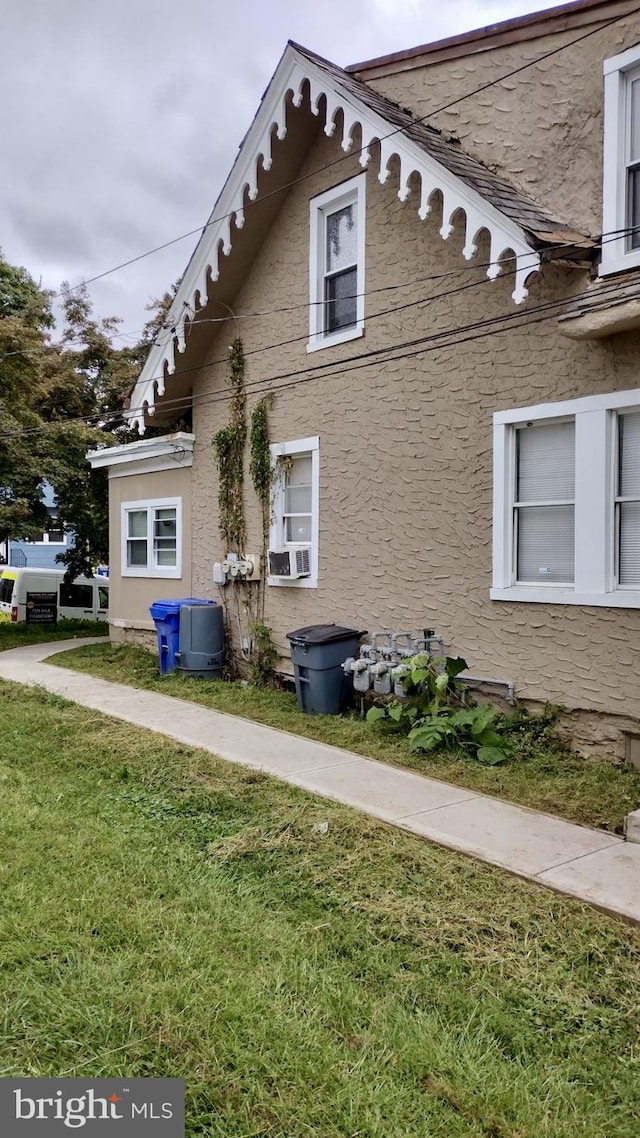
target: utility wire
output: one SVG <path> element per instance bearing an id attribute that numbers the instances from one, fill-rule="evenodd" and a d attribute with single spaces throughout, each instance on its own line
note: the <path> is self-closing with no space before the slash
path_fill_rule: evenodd
<path id="1" fill-rule="evenodd" d="M 440 293 L 431 294 L 392 308 L 370 314 L 367 318 L 368 324 L 377 319 L 411 308 L 418 307 L 453 296 L 472 288 L 493 283 L 489 278 L 484 277 L 480 280 L 470 282 Z M 82 416 L 55 421 L 55 425 L 77 423 L 105 425 L 110 422 L 116 422 L 127 416 L 137 413 L 144 413 L 145 404 L 138 407 L 108 412 L 97 412 L 90 416 Z M 245 353 L 245 357 L 260 354 L 307 340 L 309 335 L 305 335 L 287 340 L 253 349 Z M 191 399 L 201 399 L 200 395 L 185 397 L 174 399 L 163 399 L 162 410 L 177 410 L 187 407 Z M 226 362 L 226 356 L 180 370 L 180 376 L 207 369 Z M 552 304 L 563 307 L 572 302 L 590 296 L 588 289 Z M 602 286 L 599 291 L 599 298 L 604 299 L 615 294 L 618 286 L 616 281 Z M 512 312 L 505 315 L 505 319 L 522 319 L 524 323 L 528 314 L 537 311 L 536 307 Z M 335 366 L 335 362 L 311 365 L 302 371 L 311 376 L 314 372 L 328 367 Z M 54 424 L 45 424 L 35 428 L 28 428 L 27 432 L 36 433 Z M 375 350 L 375 353 L 394 350 L 394 344 Z M 357 359 L 361 356 L 352 356 L 342 361 L 338 361 L 338 365 Z M 435 274 L 433 279 L 450 274 L 448 273 Z M 157 376 L 148 382 L 153 382 L 164 377 Z M 451 274 L 457 274 L 459 270 L 451 270 Z M 490 322 L 501 317 L 489 318 Z M 455 334 L 456 328 L 450 331 Z"/>
<path id="2" fill-rule="evenodd" d="M 525 63 L 447 103 L 411 120 L 410 126 L 426 123 L 428 119 L 443 112 L 473 96 L 479 94 L 532 67 L 560 53 L 626 18 L 640 13 L 640 5 L 603 23 L 583 34 Z M 84 280 L 77 285 L 71 287 L 68 291 L 76 291 L 168 248 L 196 234 L 204 234 L 208 228 L 221 221 L 233 218 L 237 211 L 233 210 L 225 214 L 210 218 L 206 223 L 152 248 L 111 268 Z M 326 171 L 364 151 L 365 147 L 360 147 L 306 174 L 300 176 L 279 187 L 243 204 L 244 212 L 250 207 Z M 398 134 L 404 133 L 407 128 L 401 125 L 384 135 L 377 141 L 382 142 Z M 61 293 L 53 293 L 55 299 Z"/>
<path id="3" fill-rule="evenodd" d="M 454 276 L 467 272 L 476 272 L 489 267 L 494 261 L 484 261 L 471 264 L 466 263 L 456 268 L 418 278 L 408 278 L 390 285 L 348 294 L 342 299 L 353 299 L 361 297 L 368 297 Z M 290 313 L 314 306 L 324 305 L 324 300 L 304 302 L 246 313 L 235 313 L 235 319 L 240 320 Z M 485 282 L 484 279 L 460 286 L 449 293 L 436 294 L 370 315 L 367 321 L 445 296 Z M 244 354 L 248 356 L 291 345 L 308 339 L 308 334 L 273 343 L 250 350 Z M 605 244 L 635 232 L 637 227 L 631 226 L 626 228 L 607 231 L 606 239 L 593 243 L 593 250 L 601 249 Z M 59 349 L 59 345 L 53 344 L 47 347 L 35 349 L 24 349 L 0 355 L 0 363 L 12 356 L 23 354 L 38 354 L 49 355 Z M 166 347 L 175 337 L 175 326 L 163 325 L 154 342 L 161 347 Z M 196 318 L 188 323 L 191 329 L 197 325 L 226 324 L 230 317 Z M 180 374 L 225 362 L 223 358 L 213 360 L 193 368 L 183 369 Z M 517 257 L 505 257 L 502 264 L 507 270 L 499 275 L 505 280 L 509 266 L 516 263 Z M 567 241 L 554 246 L 554 252 L 575 248 L 575 242 Z M 160 341 L 159 337 L 162 331 L 169 333 L 164 341 Z M 158 375 L 147 381 L 154 382 L 165 377 Z M 574 297 L 587 296 L 586 291 Z M 531 257 L 537 256 L 536 251 L 532 249 Z M 82 352 L 82 344 L 77 349 Z M 580 262 L 574 266 L 580 268 Z"/>
<path id="4" fill-rule="evenodd" d="M 575 296 L 544 302 L 523 312 L 512 311 L 391 345 L 386 345 L 339 360 L 327 361 L 262 378 L 245 385 L 246 394 L 256 394 L 271 390 L 278 391 L 305 381 L 320 378 L 324 372 L 330 371 L 332 377 L 344 375 L 381 362 L 391 362 L 416 356 L 441 347 L 448 348 L 461 343 L 510 330 L 515 326 L 524 327 L 541 319 L 553 319 Z M 104 426 L 110 421 L 122 420 L 124 414 L 141 413 L 145 410 L 144 406 L 129 409 L 125 412 L 113 411 L 52 422 L 16 433 L 0 435 L 0 439 L 13 439 L 45 430 L 70 425 Z M 163 401 L 162 409 L 177 412 L 191 408 L 195 404 L 227 402 L 232 392 L 213 390 Z M 489 283 L 484 281 L 470 283 L 457 289 L 415 302 L 421 304 L 460 292 L 475 285 Z M 197 371 L 213 366 L 208 363 L 184 371 Z"/>

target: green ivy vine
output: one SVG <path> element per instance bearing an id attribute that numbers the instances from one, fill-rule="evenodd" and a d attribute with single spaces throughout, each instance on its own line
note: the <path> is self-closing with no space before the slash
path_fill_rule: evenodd
<path id="1" fill-rule="evenodd" d="M 232 392 L 230 404 L 230 423 L 218 431 L 212 439 L 217 459 L 219 483 L 218 501 L 220 533 L 226 548 L 240 553 L 244 551 L 246 533 L 243 496 L 244 474 L 244 451 L 247 433 L 246 414 L 246 395 L 244 383 L 245 361 L 241 340 L 237 337 L 229 347 L 228 366 L 228 382 Z"/>
<path id="2" fill-rule="evenodd" d="M 271 513 L 271 495 L 274 473 L 272 465 L 269 441 L 268 412 L 272 404 L 272 397 L 269 393 L 254 406 L 251 417 L 250 442 L 250 473 L 254 490 L 260 504 L 262 515 L 262 533 L 263 555 L 266 554 Z"/>

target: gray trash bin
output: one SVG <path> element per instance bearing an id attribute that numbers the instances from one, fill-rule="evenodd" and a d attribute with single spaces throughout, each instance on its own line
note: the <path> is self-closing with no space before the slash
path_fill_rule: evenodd
<path id="1" fill-rule="evenodd" d="M 197 605 L 183 604 L 180 610 L 179 641 L 179 650 L 176 654 L 178 672 L 201 678 L 216 679 L 220 677 L 224 663 L 225 654 L 224 643 L 224 620 L 222 607 L 213 603 Z"/>
<path id="2" fill-rule="evenodd" d="M 300 709 L 307 714 L 339 714 L 353 691 L 352 678 L 344 674 L 342 665 L 347 658 L 355 655 L 360 639 L 366 633 L 353 628 L 331 624 L 305 626 L 286 634 L 291 644 L 291 656 L 294 667 L 296 693 Z"/>

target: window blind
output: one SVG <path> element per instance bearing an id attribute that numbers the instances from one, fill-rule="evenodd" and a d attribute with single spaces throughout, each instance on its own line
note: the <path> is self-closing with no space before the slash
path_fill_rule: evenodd
<path id="1" fill-rule="evenodd" d="M 618 419 L 618 583 L 622 586 L 640 587 L 640 414 L 636 413 L 621 414 Z"/>
<path id="2" fill-rule="evenodd" d="M 572 421 L 521 428 L 517 431 L 517 445 L 518 455 L 516 500 L 520 502 L 547 502 L 557 500 L 573 500 L 575 491 L 575 425 Z"/>
<path id="3" fill-rule="evenodd" d="M 574 505 L 575 483 L 575 423 L 571 421 L 518 429 L 516 459 L 516 498 L 514 512 L 516 567 L 516 580 L 526 583 L 570 583 L 574 581 L 575 539 Z"/>

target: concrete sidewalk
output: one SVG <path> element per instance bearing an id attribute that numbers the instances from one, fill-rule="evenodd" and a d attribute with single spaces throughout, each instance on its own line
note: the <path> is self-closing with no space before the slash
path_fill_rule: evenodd
<path id="1" fill-rule="evenodd" d="M 83 705 L 242 765 L 265 772 L 322 797 L 343 803 L 436 843 L 473 856 L 618 915 L 640 922 L 640 844 L 629 844 L 611 834 L 587 828 L 325 745 L 178 699 L 106 681 L 43 662 L 49 655 L 85 644 L 105 641 L 101 638 L 33 645 L 0 653 L 0 678 L 38 686 Z"/>

